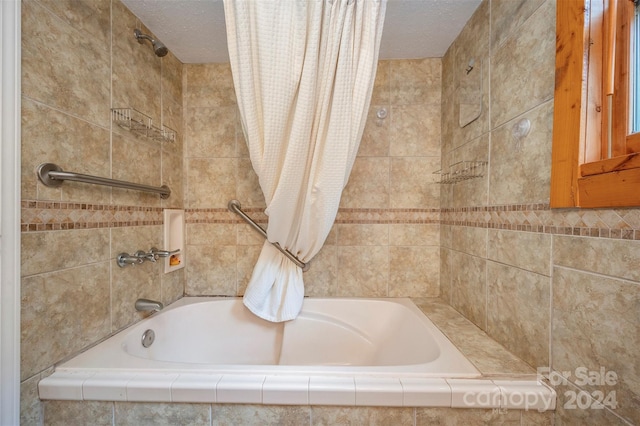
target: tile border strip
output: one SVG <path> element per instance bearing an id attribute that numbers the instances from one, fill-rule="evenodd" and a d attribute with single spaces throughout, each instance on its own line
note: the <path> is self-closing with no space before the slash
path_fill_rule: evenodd
<path id="1" fill-rule="evenodd" d="M 634 240 L 640 240 L 640 209 L 618 209 L 584 210 L 569 209 L 553 210 L 545 203 L 436 209 L 393 208 L 387 209 L 365 209 L 346 208 L 340 209 L 336 218 L 336 224 L 437 224 L 565 235 Z M 98 204 L 25 200 L 22 203 L 22 216 L 21 231 L 25 232 L 158 225 L 162 224 L 163 207 L 117 206 Z M 243 223 L 240 219 L 225 208 L 185 208 L 185 219 L 187 223 L 213 223 L 230 224 Z M 262 208 L 244 208 L 257 223 L 266 224 L 267 218 Z"/>

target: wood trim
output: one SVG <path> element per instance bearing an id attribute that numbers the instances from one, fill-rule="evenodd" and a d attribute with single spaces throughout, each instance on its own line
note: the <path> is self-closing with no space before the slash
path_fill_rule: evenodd
<path id="1" fill-rule="evenodd" d="M 635 153 L 640 152 L 640 133 L 635 133 L 627 135 L 626 139 L 626 143 L 627 153 Z"/>
<path id="2" fill-rule="evenodd" d="M 640 169 L 625 170 L 616 172 L 598 174 L 582 178 L 578 180 L 578 194 L 580 207 L 592 208 L 609 207 L 623 207 L 640 206 L 640 176 Z"/>
<path id="3" fill-rule="evenodd" d="M 640 168 L 640 153 L 633 153 L 626 155 L 616 157 L 595 162 L 587 163 L 580 166 L 580 173 L 582 177 L 590 176 L 598 174 L 607 173 L 616 171 L 627 170 L 636 168 Z"/>
<path id="4" fill-rule="evenodd" d="M 584 104 L 586 100 L 583 94 L 583 72 L 585 65 L 586 52 L 585 39 L 585 17 L 584 0 L 563 0 L 557 2 L 556 9 L 557 30 L 556 41 L 556 50 L 554 108 L 554 115 L 550 206 L 554 208 L 571 207 L 577 206 L 577 187 L 583 118 Z"/>

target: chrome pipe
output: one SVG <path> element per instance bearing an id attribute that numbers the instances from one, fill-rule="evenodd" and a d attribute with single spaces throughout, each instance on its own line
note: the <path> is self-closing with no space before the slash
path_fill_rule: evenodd
<path id="1" fill-rule="evenodd" d="M 157 187 L 107 178 L 64 171 L 57 165 L 52 163 L 43 163 L 38 166 L 37 171 L 38 178 L 45 186 L 52 187 L 58 187 L 62 185 L 63 181 L 67 180 L 93 184 L 141 191 L 160 194 L 161 198 L 165 199 L 169 198 L 171 191 L 169 187 L 165 185 Z"/>
<path id="2" fill-rule="evenodd" d="M 241 210 L 241 203 L 237 200 L 230 200 L 228 203 L 228 209 L 239 216 L 256 231 L 262 235 L 267 240 L 267 235 L 266 231 Z M 269 242 L 276 248 L 305 272 L 310 268 L 310 262 L 305 263 L 300 260 L 293 254 L 288 250 L 282 247 L 276 242 Z"/>

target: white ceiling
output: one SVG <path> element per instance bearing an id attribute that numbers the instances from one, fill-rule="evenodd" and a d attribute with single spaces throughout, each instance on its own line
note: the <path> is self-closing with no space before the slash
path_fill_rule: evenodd
<path id="1" fill-rule="evenodd" d="M 166 45 L 182 63 L 205 63 L 228 62 L 228 57 L 224 17 L 223 0 L 122 0 L 125 5 Z M 380 53 L 380 59 L 404 59 L 434 57 L 442 57 L 482 0 L 388 0 Z"/>

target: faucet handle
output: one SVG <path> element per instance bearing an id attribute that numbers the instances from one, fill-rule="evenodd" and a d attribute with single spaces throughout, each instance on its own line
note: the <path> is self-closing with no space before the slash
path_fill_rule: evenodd
<path id="1" fill-rule="evenodd" d="M 153 252 L 151 252 L 147 253 L 141 250 L 139 250 L 133 255 L 140 258 L 144 261 L 146 260 L 147 261 L 156 262 L 157 258 L 155 256 Z"/>
<path id="2" fill-rule="evenodd" d="M 120 268 L 124 267 L 128 265 L 132 265 L 141 264 L 144 262 L 144 258 L 139 257 L 137 254 L 132 256 L 127 253 L 120 253 L 117 257 L 117 263 Z"/>
<path id="3" fill-rule="evenodd" d="M 150 250 L 150 254 L 154 255 L 156 259 L 160 257 L 164 257 L 162 258 L 168 257 L 174 254 L 180 253 L 180 249 L 177 249 L 172 251 L 164 250 L 160 250 L 154 247 L 153 246 Z"/>

